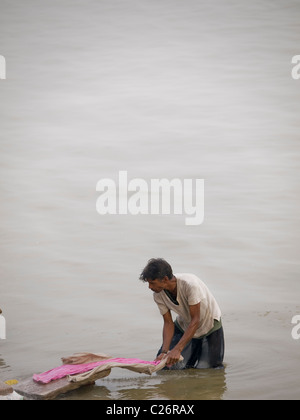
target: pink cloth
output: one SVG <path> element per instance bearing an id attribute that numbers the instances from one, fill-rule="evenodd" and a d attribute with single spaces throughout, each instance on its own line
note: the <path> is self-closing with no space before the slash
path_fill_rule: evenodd
<path id="1" fill-rule="evenodd" d="M 100 361 L 88 363 L 80 364 L 66 364 L 55 368 L 43 373 L 39 374 L 34 374 L 33 377 L 34 381 L 45 384 L 55 380 L 60 379 L 69 375 L 74 375 L 83 373 L 91 370 L 99 366 L 107 364 L 112 362 L 115 363 L 124 364 L 124 367 L 130 367 L 130 365 L 142 364 L 156 366 L 161 362 L 159 361 L 146 361 L 134 358 L 113 358 Z"/>

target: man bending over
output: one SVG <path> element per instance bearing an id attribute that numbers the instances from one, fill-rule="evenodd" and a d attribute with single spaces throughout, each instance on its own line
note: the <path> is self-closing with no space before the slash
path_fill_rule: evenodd
<path id="1" fill-rule="evenodd" d="M 224 338 L 220 309 L 214 297 L 205 284 L 194 274 L 173 274 L 172 268 L 169 263 L 161 258 L 149 260 L 147 265 L 140 275 L 140 280 L 148 283 L 150 289 L 154 292 L 153 297 L 164 320 L 163 331 L 163 343 L 157 355 L 157 360 L 162 359 L 167 354 L 167 366 L 172 369 L 201 368 L 223 368 Z M 177 319 L 173 322 L 171 311 L 177 313 Z M 181 355 L 184 357 L 183 361 L 179 361 Z"/>

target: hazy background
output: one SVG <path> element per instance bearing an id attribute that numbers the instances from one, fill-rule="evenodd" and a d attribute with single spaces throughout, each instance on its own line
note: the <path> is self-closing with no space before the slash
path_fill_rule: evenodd
<path id="1" fill-rule="evenodd" d="M 300 2 L 291 0 L 228 1 L 172 0 L 26 0 L 0 0 L 0 53 L 7 61 L 7 80 L 0 80 L 0 200 L 1 247 L 0 304 L 7 321 L 7 339 L 0 342 L 0 380 L 20 379 L 59 365 L 61 357 L 77 351 L 105 352 L 114 356 L 153 359 L 161 343 L 162 321 L 147 286 L 137 278 L 150 257 L 165 257 L 177 272 L 193 272 L 203 279 L 213 292 L 221 307 L 226 338 L 225 371 L 165 372 L 151 378 L 117 370 L 93 387 L 72 394 L 67 398 L 138 399 L 300 398 L 300 340 L 292 340 L 292 316 L 300 314 L 299 283 L 299 115 L 300 81 L 291 78 L 292 57 L 300 53 Z M 128 170 L 128 178 L 205 179 L 205 220 L 201 226 L 185 226 L 183 215 L 100 216 L 96 211 L 96 182 L 103 177 L 117 180 L 119 170 Z"/>

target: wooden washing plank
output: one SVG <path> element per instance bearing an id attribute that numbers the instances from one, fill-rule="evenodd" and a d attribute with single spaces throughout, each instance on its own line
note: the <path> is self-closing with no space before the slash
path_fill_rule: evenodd
<path id="1" fill-rule="evenodd" d="M 65 393 L 79 388 L 86 385 L 90 385 L 94 384 L 97 379 L 96 375 L 93 377 L 81 382 L 69 382 L 67 377 L 53 381 L 47 384 L 41 384 L 34 381 L 31 377 L 21 381 L 17 384 L 13 386 L 14 390 L 19 394 L 30 400 L 49 400 L 54 399 L 58 396 Z M 102 376 L 98 375 L 103 378 L 103 373 Z"/>

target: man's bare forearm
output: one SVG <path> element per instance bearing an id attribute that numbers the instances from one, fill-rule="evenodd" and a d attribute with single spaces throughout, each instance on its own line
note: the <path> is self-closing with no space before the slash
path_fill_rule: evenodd
<path id="1" fill-rule="evenodd" d="M 163 340 L 162 351 L 166 352 L 169 351 L 170 346 L 174 333 L 174 328 L 175 330 L 174 323 L 172 322 L 166 322 L 164 323 L 163 332 Z"/>
<path id="2" fill-rule="evenodd" d="M 185 347 L 192 339 L 198 327 L 198 325 L 197 321 L 195 322 L 192 321 L 189 325 L 187 329 L 180 340 L 174 348 L 177 350 L 181 353 Z"/>
<path id="3" fill-rule="evenodd" d="M 171 366 L 177 362 L 180 358 L 181 353 L 185 347 L 193 338 L 196 331 L 199 326 L 200 318 L 200 303 L 194 305 L 190 305 L 190 309 L 191 321 L 179 342 L 176 345 L 169 353 L 167 363 Z"/>

